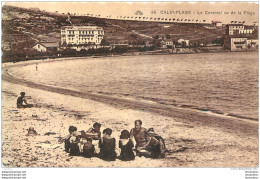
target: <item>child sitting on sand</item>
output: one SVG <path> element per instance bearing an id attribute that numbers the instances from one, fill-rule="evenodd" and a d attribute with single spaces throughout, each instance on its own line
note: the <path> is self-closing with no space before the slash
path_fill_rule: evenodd
<path id="1" fill-rule="evenodd" d="M 98 146 L 99 140 L 101 137 L 101 131 L 100 133 L 101 124 L 97 122 L 96 121 L 93 125 L 93 127 L 89 128 L 86 132 L 82 133 L 82 138 L 84 139 L 91 138 L 93 141 L 92 142 L 94 146 Z M 97 147 L 97 152 L 99 152 L 99 150 Z"/>
<path id="2" fill-rule="evenodd" d="M 128 130 L 123 130 L 121 133 L 119 143 L 119 148 L 121 148 L 120 160 L 121 159 L 123 161 L 127 161 L 134 160 L 135 158 L 135 156 L 133 150 L 134 145 L 132 140 L 130 139 L 128 138 L 130 138 L 130 134 Z"/>
<path id="3" fill-rule="evenodd" d="M 99 141 L 100 154 L 100 158 L 107 161 L 115 161 L 116 157 L 115 147 L 116 139 L 111 137 L 112 131 L 110 128 L 106 128 L 103 132 L 103 136 Z"/>
<path id="4" fill-rule="evenodd" d="M 75 143 L 74 142 L 74 139 L 76 142 L 75 135 L 77 131 L 77 127 L 73 126 L 70 126 L 69 129 L 69 136 L 68 134 L 65 138 L 65 145 L 64 143 L 65 150 L 66 152 L 70 152 L 71 146 L 71 142 Z"/>
<path id="5" fill-rule="evenodd" d="M 87 143 L 84 144 L 83 149 L 83 156 L 89 158 L 96 156 L 95 155 L 95 148 L 93 144 L 92 143 L 92 139 L 90 138 L 85 139 L 87 140 Z"/>
<path id="6" fill-rule="evenodd" d="M 69 141 L 70 147 L 69 152 L 71 157 L 72 156 L 79 155 L 80 153 L 79 146 L 78 144 L 80 140 L 79 134 L 76 132 L 70 137 Z"/>
<path id="7" fill-rule="evenodd" d="M 21 92 L 20 95 L 22 96 L 18 97 L 17 102 L 17 108 L 30 108 L 34 106 L 32 104 L 28 104 L 25 98 L 25 92 Z"/>
<path id="8" fill-rule="evenodd" d="M 89 129 L 85 132 L 85 134 L 87 137 L 88 138 L 92 138 L 94 140 L 99 140 L 101 137 L 101 131 L 100 133 L 101 124 L 96 122 L 93 124 L 93 127 Z"/>
<path id="9" fill-rule="evenodd" d="M 37 133 L 35 129 L 33 128 L 35 127 L 29 127 L 28 132 L 28 134 L 26 135 L 32 136 L 37 135 Z"/>

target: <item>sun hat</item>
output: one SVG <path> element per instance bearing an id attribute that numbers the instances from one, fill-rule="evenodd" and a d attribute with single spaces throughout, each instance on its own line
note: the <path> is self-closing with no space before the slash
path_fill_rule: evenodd
<path id="1" fill-rule="evenodd" d="M 155 133 L 154 132 L 154 128 L 149 128 L 147 132 L 151 134 Z"/>

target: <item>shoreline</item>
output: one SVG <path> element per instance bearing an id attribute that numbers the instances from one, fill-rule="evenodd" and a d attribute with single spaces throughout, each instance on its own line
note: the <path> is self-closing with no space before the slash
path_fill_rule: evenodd
<path id="1" fill-rule="evenodd" d="M 120 106 L 126 108 L 145 111 L 170 117 L 176 117 L 180 118 L 185 121 L 189 122 L 191 121 L 200 125 L 207 125 L 213 127 L 221 128 L 226 131 L 227 129 L 231 132 L 235 129 L 243 132 L 247 131 L 247 133 L 253 134 L 257 131 L 251 129 L 253 128 L 250 123 L 254 122 L 258 123 L 258 119 L 252 118 L 253 119 L 240 116 L 233 114 L 229 114 L 225 115 L 197 109 L 182 107 L 165 105 L 157 103 L 144 102 L 140 100 L 134 100 L 112 96 L 100 94 L 88 93 L 57 87 L 39 84 L 29 81 L 23 79 L 17 78 L 8 73 L 8 69 L 17 66 L 32 65 L 36 62 L 29 63 L 23 63 L 4 67 L 2 79 L 16 84 L 25 85 L 29 87 L 57 93 L 62 94 L 88 99 L 107 104 L 113 106 Z M 218 122 L 219 123 L 223 122 L 227 122 L 225 126 L 219 126 Z M 55 61 L 43 61 L 39 63 L 50 63 Z M 73 59 L 60 59 L 57 61 L 64 61 L 71 60 Z M 232 121 L 236 121 L 237 125 L 234 126 Z M 208 118 L 212 119 L 209 122 Z"/>
<path id="2" fill-rule="evenodd" d="M 46 86 L 39 90 L 39 84 L 29 84 L 33 82 L 22 82 L 22 80 L 7 82 L 5 67 L 3 67 L 4 71 L 2 85 L 2 138 L 3 142 L 2 149 L 2 159 L 4 167 L 256 167 L 258 163 L 258 121 L 244 120 L 238 120 L 231 117 L 225 119 L 214 116 L 205 114 L 199 115 L 193 112 L 174 110 L 170 112 L 159 107 L 140 103 L 126 103 L 126 101 L 114 98 L 108 99 L 101 96 L 98 101 L 92 99 L 81 97 L 87 94 L 80 94 L 70 95 L 71 90 L 60 91 L 54 88 L 45 90 Z M 99 122 L 102 124 L 101 131 L 106 127 L 110 127 L 113 131 L 112 137 L 115 137 L 117 142 L 121 131 L 125 129 L 130 130 L 133 126 L 134 121 L 139 119 L 143 120 L 143 127 L 148 128 L 153 127 L 157 133 L 165 139 L 168 151 L 165 159 L 150 159 L 142 157 L 138 157 L 133 161 L 127 162 L 123 162 L 117 159 L 115 162 L 106 162 L 97 158 L 71 157 L 64 150 L 64 144 L 59 142 L 59 138 L 67 135 L 69 126 L 74 124 L 79 130 L 87 130 L 95 122 Z M 21 91 L 25 91 L 29 98 L 28 102 L 37 105 L 33 108 L 21 109 L 17 109 L 15 105 L 16 99 Z M 32 125 L 39 134 L 38 136 L 26 136 L 27 130 Z M 116 143 L 116 150 L 118 156 L 120 151 Z M 45 135 L 49 132 L 54 135 Z"/>
<path id="3" fill-rule="evenodd" d="M 32 87 L 34 86 L 38 87 L 40 86 L 45 89 L 48 90 L 49 86 L 51 88 L 56 88 L 50 91 L 59 91 L 59 86 L 57 87 L 45 85 L 36 84 L 33 82 L 28 81 L 23 79 L 17 78 L 8 73 L 9 68 L 11 68 L 17 66 L 24 66 L 37 64 L 42 63 L 60 62 L 85 59 L 86 60 L 95 58 L 99 59 L 100 58 L 108 58 L 112 57 L 114 58 L 118 57 L 119 58 L 123 56 L 126 57 L 132 57 L 136 55 L 118 55 L 116 56 L 101 56 L 81 57 L 73 57 L 61 58 L 47 59 L 43 59 L 40 61 L 37 60 L 23 61 L 16 63 L 8 63 L 10 64 L 5 63 L 3 69 L 3 79 L 8 78 L 9 80 L 24 84 L 29 85 Z M 191 110 L 203 113 L 209 113 L 213 115 L 218 115 L 223 118 L 235 118 L 241 120 L 249 120 L 258 121 L 258 118 L 254 117 L 245 116 L 240 114 L 230 113 L 227 112 L 225 113 L 221 111 L 216 111 L 214 110 L 201 108 L 197 106 L 183 104 L 181 105 L 166 105 L 175 108 L 181 108 L 184 110 Z M 113 98 L 117 99 L 121 97 L 110 96 L 94 93 L 89 94 L 91 93 L 86 94 L 86 92 L 84 95 L 91 99 L 97 100 L 101 97 L 108 98 Z M 79 91 L 67 90 L 67 91 L 72 91 L 70 92 L 72 93 L 82 93 Z M 145 54 L 148 55 L 158 55 L 156 54 Z M 60 89 L 65 91 L 67 89 L 60 88 Z M 172 54 L 163 54 L 166 55 L 174 55 Z M 69 95 L 69 92 L 66 93 Z M 162 103 L 158 104 L 159 105 Z"/>
<path id="4" fill-rule="evenodd" d="M 2 64 L 11 63 L 27 62 L 32 61 L 49 60 L 49 59 L 56 60 L 60 59 L 64 60 L 68 59 L 69 60 L 72 58 L 80 59 L 83 58 L 97 58 L 108 57 L 106 58 L 113 57 L 132 56 L 137 56 L 156 55 L 176 55 L 191 54 L 216 53 L 238 53 L 236 52 L 243 53 L 241 52 L 248 53 L 254 53 L 259 52 L 257 50 L 251 51 L 233 51 L 223 50 L 221 51 L 207 51 L 209 52 L 204 51 L 191 53 L 168 53 L 170 52 L 162 53 L 156 53 L 156 51 L 137 52 L 129 52 L 121 54 L 110 54 L 96 55 L 78 56 L 64 56 L 66 57 L 60 56 L 62 57 L 54 56 L 49 56 L 41 58 L 40 56 L 38 57 L 32 57 L 31 59 L 27 60 L 26 59 L 17 61 L 16 60 L 12 61 L 13 60 L 6 62 L 2 62 Z"/>

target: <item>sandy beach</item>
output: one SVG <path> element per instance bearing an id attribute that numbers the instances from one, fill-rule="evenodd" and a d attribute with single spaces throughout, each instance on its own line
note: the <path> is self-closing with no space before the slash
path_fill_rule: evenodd
<path id="1" fill-rule="evenodd" d="M 204 113 L 197 114 L 192 111 L 181 109 L 164 109 L 160 106 L 147 105 L 141 102 L 133 104 L 131 101 L 110 98 L 106 98 L 99 96 L 76 93 L 69 95 L 72 91 L 36 84 L 7 75 L 9 65 L 5 63 L 2 67 L 4 80 L 2 82 L 2 164 L 6 167 L 258 167 L 258 121 L 253 120 L 241 119 L 229 116 L 223 117 L 211 115 Z M 79 131 L 89 129 L 95 121 L 102 124 L 101 131 L 109 126 L 113 131 L 112 136 L 116 138 L 117 142 L 116 151 L 118 156 L 120 153 L 118 143 L 120 132 L 125 129 L 129 130 L 134 127 L 134 121 L 139 119 L 143 121 L 143 127 L 148 128 L 153 127 L 157 133 L 165 139 L 166 143 L 167 151 L 165 159 L 150 159 L 142 157 L 136 157 L 135 161 L 125 162 L 118 160 L 111 162 L 107 162 L 97 158 L 88 159 L 80 156 L 70 156 L 64 150 L 64 143 L 59 142 L 59 139 L 67 135 L 69 126 L 73 125 L 77 127 Z M 16 109 L 16 100 L 21 91 L 25 91 L 29 103 L 35 104 L 34 108 Z M 39 134 L 36 136 L 26 136 L 27 130 L 32 125 Z M 22 62 L 13 65 L 23 65 L 29 62 Z"/>

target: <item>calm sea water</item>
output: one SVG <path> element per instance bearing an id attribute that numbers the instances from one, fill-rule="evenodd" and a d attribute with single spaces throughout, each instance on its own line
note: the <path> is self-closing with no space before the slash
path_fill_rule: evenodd
<path id="1" fill-rule="evenodd" d="M 234 114 L 252 118 L 258 118 L 258 53 L 218 53 L 196 54 L 163 55 L 151 56 L 117 57 L 85 59 L 68 61 L 38 64 L 37 71 L 35 65 L 25 66 L 18 69 L 10 69 L 11 74 L 39 83 L 70 89 L 92 93 L 101 93 L 107 95 L 132 98 L 137 100 L 152 101 L 167 105 L 171 105 L 180 107 L 197 108 L 214 112 L 226 114 Z"/>

